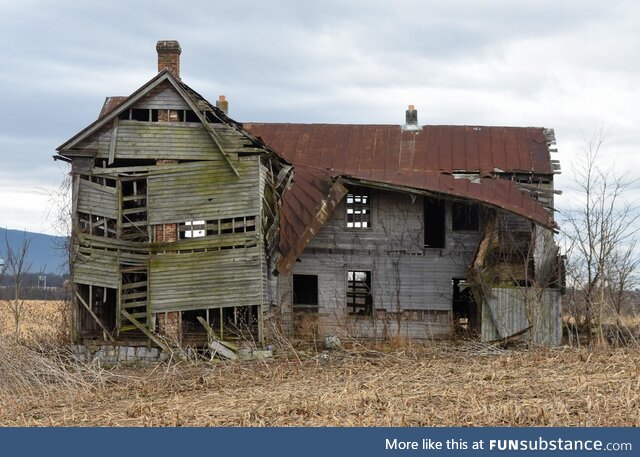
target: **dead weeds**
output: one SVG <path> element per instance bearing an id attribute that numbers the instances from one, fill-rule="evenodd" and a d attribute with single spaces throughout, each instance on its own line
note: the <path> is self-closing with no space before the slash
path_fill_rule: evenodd
<path id="1" fill-rule="evenodd" d="M 50 388 L 56 395 L 23 394 L 20 400 L 0 397 L 6 407 L 0 412 L 0 425 L 123 426 L 568 426 L 640 426 L 640 359 L 638 351 L 625 349 L 588 351 L 584 349 L 506 350 L 475 344 L 432 344 L 421 346 L 414 344 L 410 350 L 390 352 L 340 351 L 300 360 L 288 359 L 218 364 L 188 363 L 144 369 L 116 369 L 103 374 L 98 385 L 64 388 L 54 385 Z"/>
<path id="2" fill-rule="evenodd" d="M 458 342 L 417 344 L 410 342 L 376 346 L 352 343 L 347 350 L 320 353 L 293 352 L 293 345 L 283 345 L 274 360 L 208 363 L 201 360 L 144 368 L 121 368 L 106 370 L 97 365 L 79 365 L 70 359 L 64 346 L 32 343 L 43 339 L 33 335 L 28 344 L 17 344 L 5 333 L 0 338 L 0 425 L 9 426 L 640 426 L 640 352 L 637 347 L 607 348 L 502 349 L 496 346 L 470 342 Z"/>

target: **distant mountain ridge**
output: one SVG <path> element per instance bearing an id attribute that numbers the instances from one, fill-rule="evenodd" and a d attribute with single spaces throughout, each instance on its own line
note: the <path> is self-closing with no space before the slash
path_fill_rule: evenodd
<path id="1" fill-rule="evenodd" d="M 24 231 L 0 228 L 0 259 L 4 259 L 5 263 L 7 258 L 5 240 L 5 234 L 14 252 L 21 249 L 24 235 L 30 240 L 30 244 L 27 257 L 28 258 L 27 265 L 31 264 L 29 271 L 33 273 L 41 272 L 46 273 L 64 274 L 68 272 L 67 259 L 67 254 L 63 248 L 65 238 L 63 237 Z"/>

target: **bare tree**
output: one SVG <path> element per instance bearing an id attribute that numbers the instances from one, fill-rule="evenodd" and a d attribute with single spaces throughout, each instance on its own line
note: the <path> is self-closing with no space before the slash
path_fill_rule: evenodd
<path id="1" fill-rule="evenodd" d="M 15 327 L 15 338 L 18 342 L 20 338 L 20 325 L 24 300 L 21 299 L 22 284 L 25 276 L 29 271 L 32 265 L 27 260 L 30 244 L 30 239 L 26 237 L 26 232 L 23 233 L 22 241 L 19 247 L 15 248 L 10 244 L 8 236 L 8 231 L 5 231 L 6 263 L 6 270 L 12 279 L 14 292 L 12 300 L 9 300 L 9 307 L 13 315 Z"/>
<path id="2" fill-rule="evenodd" d="M 574 163 L 574 175 L 578 198 L 573 202 L 570 210 L 566 212 L 564 220 L 564 237 L 567 244 L 567 280 L 572 292 L 567 296 L 578 324 L 585 324 L 588 340 L 592 341 L 592 333 L 596 334 L 598 341 L 605 341 L 605 323 L 613 317 L 618 324 L 625 295 L 635 284 L 638 259 L 636 250 L 640 212 L 633 202 L 628 201 L 634 182 L 627 174 L 617 174 L 613 167 L 603 167 L 601 161 L 601 151 L 606 136 L 600 130 L 588 141 L 583 149 L 583 159 Z"/>

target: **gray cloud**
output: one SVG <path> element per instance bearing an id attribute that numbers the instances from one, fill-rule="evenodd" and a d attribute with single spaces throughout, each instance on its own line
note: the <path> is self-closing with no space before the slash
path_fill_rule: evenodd
<path id="1" fill-rule="evenodd" d="M 640 103 L 638 49 L 640 45 L 640 5 L 631 1 L 451 1 L 339 1 L 311 2 L 285 1 L 265 2 L 177 1 L 91 2 L 11 1 L 0 4 L 0 48 L 3 58 L 0 88 L 0 226 L 15 222 L 17 185 L 55 189 L 61 179 L 61 170 L 50 158 L 54 148 L 95 119 L 105 96 L 129 94 L 155 74 L 155 42 L 159 39 L 178 39 L 182 46 L 182 79 L 211 100 L 224 93 L 231 99 L 231 115 L 241 121 L 402 123 L 405 104 L 417 104 L 422 123 L 524 125 L 555 126 L 566 171 L 581 140 L 604 122 L 610 127 L 609 149 L 626 164 L 632 163 L 640 138 L 636 128 L 640 118 L 636 108 Z M 20 215 L 26 227 L 43 227 L 42 216 L 26 208 L 39 198 L 31 190 Z M 570 174 L 559 177 L 559 185 L 570 185 Z"/>

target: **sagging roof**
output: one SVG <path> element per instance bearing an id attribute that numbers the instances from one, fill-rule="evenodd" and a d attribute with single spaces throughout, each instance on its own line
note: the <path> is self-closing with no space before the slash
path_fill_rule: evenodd
<path id="1" fill-rule="evenodd" d="M 548 228 L 555 228 L 552 214 L 529 195 L 518 189 L 513 181 L 495 177 L 507 173 L 553 175 L 549 152 L 551 133 L 542 128 L 452 126 L 425 126 L 419 131 L 404 130 L 401 126 L 385 125 L 275 124 L 257 123 L 244 123 L 244 129 L 267 144 L 294 165 L 293 185 L 285 192 L 280 221 L 281 238 L 279 247 L 283 257 L 277 268 L 283 273 L 289 270 L 306 245 L 328 217 L 325 213 L 334 209 L 345 194 L 336 186 L 346 181 L 395 190 L 468 199 L 519 215 Z M 477 177 L 471 180 L 456 176 L 460 173 L 477 173 Z"/>
<path id="2" fill-rule="evenodd" d="M 245 123 L 244 128 L 278 151 L 294 164 L 319 167 L 355 175 L 374 172 L 379 174 L 386 171 L 399 171 L 403 173 L 432 171 L 446 173 L 458 171 L 477 172 L 484 176 L 490 176 L 495 172 L 552 174 L 549 150 L 549 131 L 541 128 L 428 125 L 418 130 L 405 130 L 399 125 L 290 124 L 278 123 Z"/>
<path id="3" fill-rule="evenodd" d="M 328 219 L 337 205 L 348 191 L 339 178 L 334 178 L 332 174 L 317 168 L 301 166 L 296 166 L 290 187 L 283 193 L 282 206 L 280 212 L 280 234 L 279 247 L 282 257 L 277 266 L 278 270 L 283 273 L 289 271 L 308 243 Z"/>

